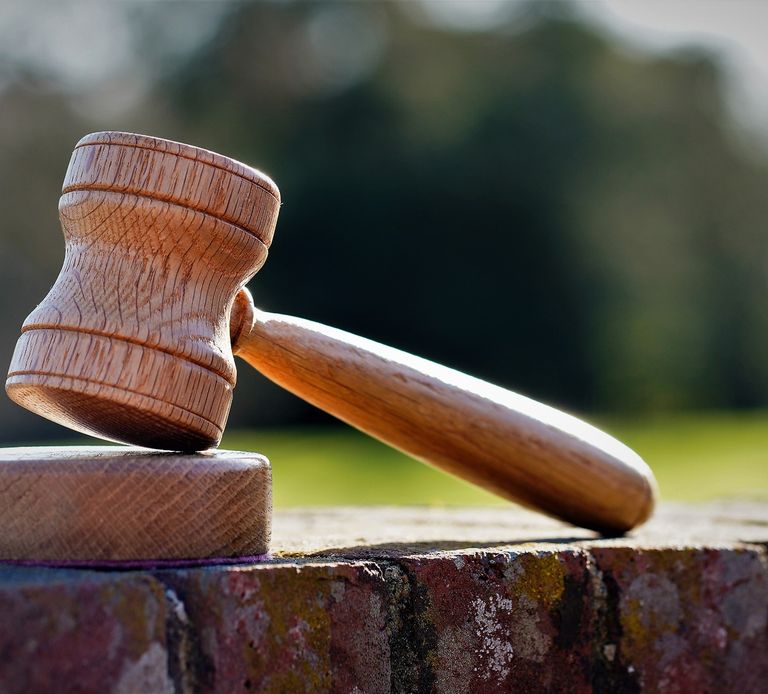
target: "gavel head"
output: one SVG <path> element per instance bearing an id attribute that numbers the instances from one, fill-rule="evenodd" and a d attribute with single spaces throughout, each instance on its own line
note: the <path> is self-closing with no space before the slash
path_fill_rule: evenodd
<path id="1" fill-rule="evenodd" d="M 279 190 L 267 176 L 243 164 L 202 149 L 152 137 L 123 133 L 105 132 L 88 135 L 76 145 L 65 179 L 59 209 L 66 245 L 65 260 L 58 279 L 46 298 L 25 320 L 5 385 L 9 396 L 24 407 L 71 428 L 108 439 L 173 450 L 201 450 L 218 445 L 229 411 L 236 374 L 230 342 L 230 312 L 237 293 L 265 262 L 280 206 Z"/>

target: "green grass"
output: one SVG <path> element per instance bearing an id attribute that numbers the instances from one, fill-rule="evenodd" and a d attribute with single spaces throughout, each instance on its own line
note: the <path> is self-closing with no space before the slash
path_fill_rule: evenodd
<path id="1" fill-rule="evenodd" d="M 694 501 L 733 497 L 751 498 L 768 500 L 768 412 L 681 415 L 649 420 L 614 422 L 606 426 L 609 430 L 639 452 L 654 470 L 664 499 Z"/>
<path id="2" fill-rule="evenodd" d="M 300 505 L 355 504 L 479 504 L 498 503 L 496 497 L 490 494 L 416 461 L 354 430 L 342 429 L 322 430 L 300 430 L 235 432 L 226 434 L 222 446 L 233 449 L 255 450 L 265 454 L 272 461 L 275 505 L 280 507 Z"/>
<path id="3" fill-rule="evenodd" d="M 340 427 L 332 428 L 232 431 L 225 435 L 222 447 L 261 452 L 271 459 L 273 467 L 275 504 L 279 507 L 342 504 L 391 504 L 468 505 L 505 503 L 494 496 L 411 459 L 351 429 Z M 731 497 L 754 498 L 768 501 L 768 415 L 767 411 L 751 413 L 723 413 L 679 415 L 631 420 L 605 418 L 597 423 L 638 451 L 652 467 L 658 479 L 663 500 L 699 501 Z"/>
<path id="4" fill-rule="evenodd" d="M 406 457 L 355 431 L 340 428 L 267 431 L 237 431 L 226 434 L 222 446 L 233 449 L 256 450 L 268 456 L 273 464 L 275 504 L 279 506 L 338 504 L 487 504 L 504 503 L 492 495 Z M 700 501 L 728 497 L 768 499 L 768 412 L 747 414 L 712 414 L 678 415 L 655 419 L 621 420 L 602 420 L 601 425 L 639 452 L 655 471 L 664 500 Z"/>

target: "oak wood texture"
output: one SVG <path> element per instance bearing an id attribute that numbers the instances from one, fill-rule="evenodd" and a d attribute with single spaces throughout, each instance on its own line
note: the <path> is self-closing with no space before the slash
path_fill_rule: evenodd
<path id="1" fill-rule="evenodd" d="M 229 341 L 229 308 L 239 287 L 263 265 L 273 233 L 279 205 L 278 189 L 265 175 L 231 159 L 197 148 L 145 136 L 122 133 L 95 133 L 78 141 L 66 174 L 59 209 L 67 251 L 60 275 L 46 298 L 25 320 L 5 386 L 11 399 L 70 428 L 110 439 L 152 447 L 191 451 L 218 445 L 229 410 L 236 374 Z"/>
<path id="2" fill-rule="evenodd" d="M 245 289 L 234 306 L 232 321 L 237 333 L 234 351 L 263 374 L 285 388 L 331 414 L 414 457 L 514 501 L 581 526 L 604 531 L 629 530 L 650 517 L 657 493 L 652 472 L 636 453 L 612 437 L 577 418 L 523 396 L 430 361 L 318 323 L 255 310 Z"/>
<path id="3" fill-rule="evenodd" d="M 220 451 L 186 455 L 123 447 L 95 446 L 87 447 L 37 447 L 0 449 L 0 560 L 52 562 L 149 561 L 153 560 L 222 558 L 258 555 L 268 551 L 271 519 L 271 469 L 267 459 L 255 453 Z"/>
<path id="4" fill-rule="evenodd" d="M 532 400 L 411 355 L 308 321 L 254 311 L 249 293 L 240 290 L 265 261 L 281 201 L 275 184 L 258 171 L 206 150 L 139 135 L 97 132 L 78 142 L 67 173 L 59 209 L 66 242 L 65 266 L 50 293 L 25 321 L 5 386 L 10 397 L 31 410 L 80 431 L 144 446 L 190 451 L 218 445 L 227 416 L 236 379 L 232 348 L 268 377 L 345 421 L 418 458 L 504 496 L 580 525 L 607 531 L 626 530 L 646 520 L 655 502 L 653 474 L 637 455 L 611 437 L 574 418 Z"/>

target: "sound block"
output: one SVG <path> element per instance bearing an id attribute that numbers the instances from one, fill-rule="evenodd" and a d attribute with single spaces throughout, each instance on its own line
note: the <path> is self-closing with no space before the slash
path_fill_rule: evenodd
<path id="1" fill-rule="evenodd" d="M 112 563 L 156 564 L 252 557 L 268 552 L 272 512 L 271 468 L 268 460 L 260 454 L 217 450 L 195 454 L 165 453 L 130 447 L 96 446 L 88 447 L 33 447 L 0 449 L 0 560 L 28 563 L 108 565 Z"/>

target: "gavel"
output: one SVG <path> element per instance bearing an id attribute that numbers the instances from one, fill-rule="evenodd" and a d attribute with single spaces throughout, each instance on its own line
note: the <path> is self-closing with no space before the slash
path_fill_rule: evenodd
<path id="1" fill-rule="evenodd" d="M 7 394 L 20 405 L 77 431 L 139 446 L 185 452 L 201 451 L 219 445 L 230 407 L 236 376 L 233 353 L 296 395 L 403 452 L 511 500 L 568 522 L 607 533 L 625 532 L 648 519 L 657 496 L 653 473 L 638 455 L 611 436 L 573 416 L 510 391 L 424 359 L 318 323 L 257 310 L 245 285 L 265 263 L 281 205 L 279 189 L 266 175 L 233 159 L 196 147 L 147 136 L 116 132 L 89 134 L 77 143 L 65 177 L 59 209 L 66 245 L 64 265 L 49 294 L 25 320 L 6 381 Z"/>

